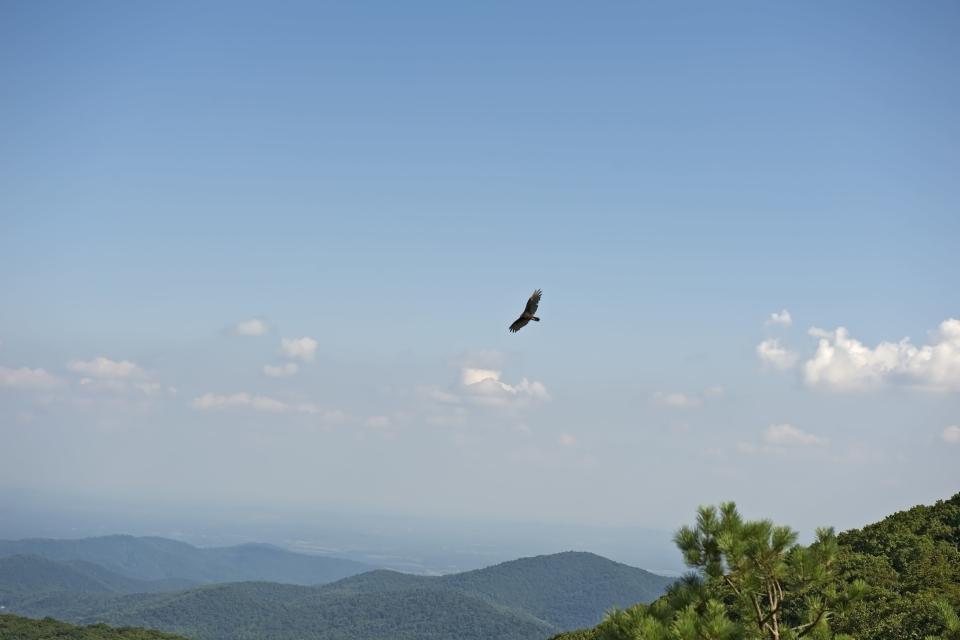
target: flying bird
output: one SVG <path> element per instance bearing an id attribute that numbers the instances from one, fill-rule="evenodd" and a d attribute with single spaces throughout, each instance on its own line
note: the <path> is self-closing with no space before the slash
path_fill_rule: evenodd
<path id="1" fill-rule="evenodd" d="M 512 323 L 508 329 L 512 332 L 516 332 L 528 324 L 530 320 L 539 322 L 541 319 L 535 316 L 542 294 L 542 290 L 538 289 L 530 296 L 527 302 L 524 311 L 517 320 Z"/>

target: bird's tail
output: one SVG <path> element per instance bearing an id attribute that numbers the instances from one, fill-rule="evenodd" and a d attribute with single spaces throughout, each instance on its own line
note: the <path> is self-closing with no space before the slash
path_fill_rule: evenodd
<path id="1" fill-rule="evenodd" d="M 539 318 L 535 316 L 531 318 L 531 319 L 538 322 L 540 321 L 540 318 Z"/>

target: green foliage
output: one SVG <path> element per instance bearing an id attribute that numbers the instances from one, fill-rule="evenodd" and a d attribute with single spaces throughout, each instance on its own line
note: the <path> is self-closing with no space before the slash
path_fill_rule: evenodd
<path id="1" fill-rule="evenodd" d="M 940 601 L 936 604 L 940 614 L 940 619 L 944 628 L 940 636 L 927 636 L 926 640 L 960 640 L 960 617 L 953 608 L 945 601 Z"/>
<path id="2" fill-rule="evenodd" d="M 806 547 L 794 544 L 793 532 L 764 521 L 744 524 L 731 505 L 699 510 L 696 526 L 681 529 L 676 538 L 687 562 L 699 572 L 679 583 L 653 604 L 614 611 L 596 628 L 556 636 L 556 640 L 630 640 L 700 638 L 765 638 L 756 622 L 768 618 L 771 608 L 765 585 L 780 581 L 784 594 L 779 606 L 785 626 L 780 629 L 782 639 L 798 637 L 870 640 L 960 640 L 960 493 L 947 500 L 894 514 L 876 524 L 835 535 L 828 529 L 819 530 L 816 543 Z M 758 618 L 753 595 L 757 597 L 762 611 Z M 718 626 L 706 629 L 711 616 Z"/>
<path id="3" fill-rule="evenodd" d="M 860 581 L 844 582 L 836 568 L 837 539 L 832 529 L 819 529 L 816 542 L 809 546 L 797 545 L 797 534 L 787 527 L 776 526 L 768 520 L 744 521 L 732 502 L 718 507 L 701 507 L 698 512 L 696 526 L 681 528 L 674 538 L 686 562 L 695 572 L 669 589 L 665 596 L 649 606 L 639 605 L 623 610 L 613 610 L 597 628 L 596 640 L 743 640 L 750 639 L 793 640 L 806 637 L 824 640 L 834 637 L 829 624 L 830 615 L 859 598 L 864 588 Z"/>
<path id="4" fill-rule="evenodd" d="M 553 636 L 548 640 L 599 640 L 599 630 L 595 626 L 594 628 L 578 630 L 564 633 Z"/>
<path id="5" fill-rule="evenodd" d="M 180 636 L 137 628 L 113 628 L 103 624 L 80 627 L 49 619 L 37 620 L 10 615 L 0 614 L 0 640 L 187 640 Z"/>
<path id="6" fill-rule="evenodd" d="M 938 502 L 931 506 L 920 506 L 894 514 L 875 524 L 840 534 L 838 540 L 840 547 L 839 564 L 843 575 L 849 580 L 862 580 L 871 585 L 863 600 L 835 620 L 834 627 L 861 640 L 922 640 L 926 637 L 949 634 L 943 607 L 960 608 L 960 493 L 947 500 Z"/>
<path id="7" fill-rule="evenodd" d="M 493 604 L 477 597 L 453 591 L 419 589 L 351 594 L 327 594 L 322 589 L 261 583 L 240 583 L 215 586 L 162 596 L 124 598 L 91 616 L 115 624 L 134 624 L 176 632 L 200 640 L 258 640 L 265 638 L 280 640 L 349 640 L 353 639 L 374 640 L 437 640 L 454 637 L 476 640 L 487 638 L 503 638 L 507 640 L 527 640 L 544 637 L 556 630 L 548 624 L 521 611 Z"/>
<path id="8" fill-rule="evenodd" d="M 770 520 L 744 521 L 733 503 L 723 503 L 720 508 L 700 507 L 696 527 L 683 527 L 674 538 L 688 565 L 704 577 L 704 590 L 709 599 L 704 600 L 701 594 L 683 609 L 675 612 L 671 631 L 676 638 L 767 638 L 775 640 L 809 637 L 832 638 L 829 622 L 830 616 L 862 597 L 864 586 L 861 581 L 843 582 L 835 565 L 839 547 L 833 529 L 818 529 L 815 543 L 807 546 L 797 544 L 797 534 L 788 527 L 774 525 Z"/>

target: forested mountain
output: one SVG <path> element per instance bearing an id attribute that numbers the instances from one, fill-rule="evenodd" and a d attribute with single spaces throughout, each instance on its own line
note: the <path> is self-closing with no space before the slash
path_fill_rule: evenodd
<path id="1" fill-rule="evenodd" d="M 894 514 L 875 524 L 840 534 L 838 538 L 843 552 L 840 558 L 843 571 L 848 580 L 863 579 L 870 587 L 865 599 L 835 621 L 836 628 L 863 640 L 919 640 L 941 632 L 943 628 L 942 601 L 960 612 L 960 492 L 948 500 L 938 502 L 931 506 L 919 506 Z"/>
<path id="2" fill-rule="evenodd" d="M 101 622 L 157 628 L 204 640 L 225 640 L 229 638 L 324 639 L 331 638 L 373 640 L 384 638 L 437 639 L 454 637 L 466 639 L 507 638 L 539 640 L 560 630 L 597 622 L 610 606 L 650 600 L 661 594 L 671 580 L 591 554 L 571 552 L 512 561 L 480 570 L 440 577 L 415 576 L 389 571 L 373 571 L 318 588 L 260 582 L 214 585 L 173 593 L 118 595 L 98 593 L 39 593 L 23 596 L 10 603 L 11 611 L 37 617 L 48 615 L 76 622 Z"/>
<path id="3" fill-rule="evenodd" d="M 570 628 L 595 623 L 600 615 L 611 607 L 651 601 L 660 596 L 674 579 L 661 576 L 586 552 L 565 552 L 557 554 L 524 558 L 477 570 L 440 577 L 415 576 L 389 571 L 375 571 L 348 578 L 328 586 L 325 590 L 346 593 L 366 593 L 418 589 L 453 589 L 482 597 L 491 601 L 522 609 L 558 628 Z"/>
<path id="4" fill-rule="evenodd" d="M 3 595 L 68 591 L 83 593 L 139 593 L 181 590 L 198 585 L 194 582 L 182 579 L 142 580 L 127 577 L 113 572 L 97 564 L 79 560 L 60 562 L 37 556 L 24 556 L 19 555 L 0 558 L 0 601 Z"/>
<path id="5" fill-rule="evenodd" d="M 49 619 L 37 620 L 11 615 L 0 614 L 0 639 L 5 640 L 178 640 L 187 640 L 180 636 L 139 628 L 113 628 L 102 624 L 80 627 Z"/>
<path id="6" fill-rule="evenodd" d="M 311 639 L 318 640 L 355 638 L 364 640 L 458 638 L 477 640 L 492 638 L 541 639 L 554 632 L 556 628 L 521 611 L 507 608 L 461 592 L 435 589 L 418 589 L 347 595 L 324 593 L 323 589 L 266 583 L 234 583 L 205 587 L 174 594 L 126 596 L 109 600 L 89 600 L 94 610 L 86 612 L 63 610 L 57 615 L 80 622 L 104 621 L 115 625 L 134 625 L 167 630 L 203 640 L 236 640 L 268 638 L 279 640 Z M 25 611 L 31 615 L 39 615 L 42 611 Z M 77 601 L 60 602 L 68 607 Z"/>
<path id="7" fill-rule="evenodd" d="M 960 492 L 950 499 L 896 513 L 877 523 L 842 533 L 835 537 L 836 552 L 832 554 L 829 570 L 837 576 L 838 590 L 852 587 L 861 593 L 838 606 L 829 618 L 829 630 L 821 629 L 822 637 L 852 637 L 858 640 L 918 640 L 942 638 L 960 638 L 960 588 L 960 496 Z M 553 640 L 617 640 L 621 638 L 661 638 L 655 632 L 656 624 L 648 622 L 670 606 L 677 596 L 671 593 L 649 607 L 636 607 L 620 612 L 598 627 L 560 634 Z M 768 635 L 738 635 L 726 621 L 737 622 L 736 610 L 730 607 L 726 612 L 714 611 L 714 625 L 725 627 L 730 638 L 763 637 Z M 699 587 L 722 604 L 732 602 L 708 582 Z M 692 631 L 710 613 L 699 610 L 687 620 Z M 647 623 L 650 632 L 638 630 Z"/>
<path id="8" fill-rule="evenodd" d="M 473 593 L 478 593 L 500 602 L 511 603 L 564 630 L 595 623 L 602 613 L 615 606 L 620 607 L 639 602 L 650 602 L 659 597 L 675 579 L 662 576 L 612 561 L 594 554 L 581 552 L 567 552 L 550 556 L 540 556 L 503 563 L 489 568 L 452 575 L 441 579 L 447 585 Z"/>
<path id="9" fill-rule="evenodd" d="M 210 583 L 260 580 L 307 585 L 324 584 L 370 570 L 369 565 L 345 559 L 295 553 L 271 545 L 253 544 L 215 548 L 200 548 L 181 542 L 163 538 L 116 535 L 101 537 L 70 540 L 30 539 L 15 541 L 0 541 L 0 558 L 16 555 L 33 555 L 61 562 L 80 561 L 93 563 L 121 576 L 148 581 L 175 579 L 189 583 Z"/>
<path id="10" fill-rule="evenodd" d="M 0 558 L 0 597 L 4 594 L 19 594 L 52 591 L 66 591 L 88 593 L 107 593 L 115 591 L 103 581 L 88 575 L 81 570 L 64 563 L 50 560 L 36 556 L 17 556 Z"/>

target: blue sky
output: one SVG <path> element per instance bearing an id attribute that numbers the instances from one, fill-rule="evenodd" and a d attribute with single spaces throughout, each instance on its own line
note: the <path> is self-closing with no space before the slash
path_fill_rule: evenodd
<path id="1" fill-rule="evenodd" d="M 959 6 L 953 2 L 647 3 L 243 3 L 3 2 L 0 6 L 0 437 L 0 490 L 142 501 L 162 509 L 181 502 L 369 510 L 440 516 L 678 526 L 702 503 L 734 498 L 752 515 L 771 515 L 799 527 L 863 524 L 897 508 L 946 496 L 960 488 L 960 331 L 956 260 L 960 231 Z M 511 336 L 506 329 L 534 288 L 543 288 L 542 322 Z"/>

